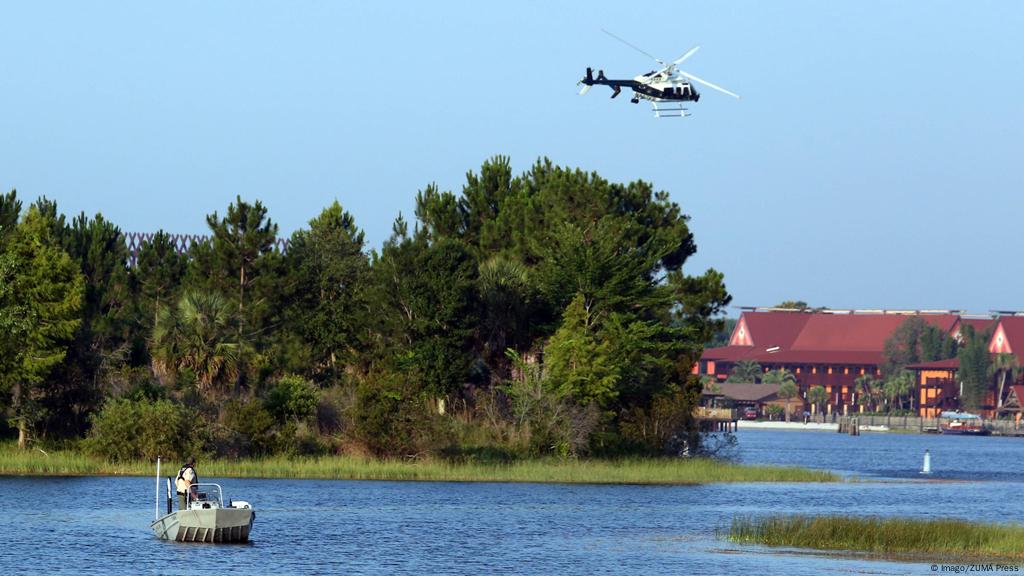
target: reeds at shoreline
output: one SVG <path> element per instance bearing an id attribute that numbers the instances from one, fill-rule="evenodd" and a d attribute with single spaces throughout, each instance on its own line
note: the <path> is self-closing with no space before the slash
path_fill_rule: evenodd
<path id="1" fill-rule="evenodd" d="M 635 458 L 621 459 L 552 459 L 517 461 L 509 463 L 455 462 L 439 459 L 410 461 L 369 459 L 349 456 L 320 457 L 199 460 L 197 468 L 204 477 L 228 477 L 418 481 L 574 483 L 617 484 L 656 484 L 679 485 L 727 482 L 831 482 L 840 479 L 830 472 L 792 467 L 749 466 L 708 459 Z M 0 475 L 68 476 L 113 475 L 149 476 L 155 472 L 155 463 L 147 461 L 113 463 L 73 451 L 43 452 L 39 450 L 20 451 L 11 445 L 0 445 Z M 166 469 L 177 468 L 178 462 L 166 462 Z"/>
<path id="2" fill-rule="evenodd" d="M 934 558 L 1005 560 L 1024 560 L 1024 526 L 970 522 L 958 519 L 931 519 L 831 516 L 779 516 L 734 518 L 727 537 L 734 542 L 780 547 L 805 548 L 820 550 L 851 551 L 894 556 L 926 556 Z"/>

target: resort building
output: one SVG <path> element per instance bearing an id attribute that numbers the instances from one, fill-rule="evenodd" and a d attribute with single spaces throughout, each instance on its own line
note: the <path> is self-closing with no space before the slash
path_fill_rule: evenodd
<path id="1" fill-rule="evenodd" d="M 980 332 L 991 328 L 993 318 L 963 316 L 960 311 L 849 310 L 807 311 L 755 308 L 744 308 L 726 346 L 706 349 L 693 372 L 710 376 L 717 382 L 724 382 L 740 363 L 757 364 L 763 373 L 779 369 L 787 370 L 795 376 L 799 399 L 812 414 L 817 408 L 806 401 L 808 390 L 822 385 L 828 397 L 821 410 L 828 414 L 847 414 L 863 410 L 856 381 L 863 374 L 881 379 L 885 343 L 908 317 L 916 316 L 953 338 L 961 340 L 961 331 L 968 325 Z M 930 415 L 944 409 L 958 408 L 959 388 L 956 379 L 956 359 L 911 366 L 917 375 L 912 407 L 923 415 Z M 995 330 L 992 353 L 1014 347 L 1024 354 L 1024 317 L 1003 317 Z"/>
<path id="2" fill-rule="evenodd" d="M 952 359 L 907 366 L 916 373 L 916 379 L 920 416 L 935 417 L 943 411 L 957 409 L 960 405 L 961 384 L 958 378 L 959 359 Z M 1012 354 L 1020 366 L 1024 368 L 1024 316 L 1006 315 L 988 320 L 971 319 L 972 325 L 979 334 L 988 330 L 992 331 L 987 351 L 993 356 L 1000 354 Z M 999 402 L 998 375 L 994 376 L 981 404 L 981 414 L 989 418 L 1021 413 L 1024 400 L 1023 374 L 1018 374 L 1016 378 L 1007 378 L 1002 393 L 1002 403 Z"/>

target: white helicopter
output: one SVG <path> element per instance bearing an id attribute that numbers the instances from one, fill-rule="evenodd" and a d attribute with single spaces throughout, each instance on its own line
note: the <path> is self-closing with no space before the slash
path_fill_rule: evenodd
<path id="1" fill-rule="evenodd" d="M 700 47 L 696 46 L 674 61 L 667 63 L 606 30 L 601 30 L 610 36 L 658 62 L 662 68 L 636 77 L 630 80 L 605 78 L 603 70 L 599 70 L 595 79 L 592 69 L 588 67 L 585 75 L 576 85 L 585 85 L 578 94 L 585 95 L 593 85 L 606 85 L 612 88 L 612 99 L 619 95 L 623 87 L 632 89 L 634 94 L 630 101 L 636 105 L 641 99 L 650 101 L 656 117 L 682 117 L 689 116 L 688 109 L 681 104 L 688 101 L 698 102 L 700 97 L 690 80 L 739 99 L 739 95 L 677 68 L 682 63 L 698 51 Z"/>

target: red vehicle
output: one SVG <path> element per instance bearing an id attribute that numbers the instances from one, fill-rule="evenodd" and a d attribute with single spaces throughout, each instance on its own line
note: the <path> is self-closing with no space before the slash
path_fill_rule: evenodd
<path id="1" fill-rule="evenodd" d="M 752 406 L 749 406 L 743 409 L 742 415 L 743 419 L 748 420 L 756 420 L 758 417 L 758 412 L 756 408 Z"/>

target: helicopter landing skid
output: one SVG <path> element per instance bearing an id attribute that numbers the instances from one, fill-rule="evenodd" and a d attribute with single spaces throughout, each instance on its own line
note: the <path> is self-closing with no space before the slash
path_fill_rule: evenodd
<path id="1" fill-rule="evenodd" d="M 686 117 L 690 116 L 688 109 L 674 103 L 658 105 L 660 103 L 652 103 L 652 107 L 655 115 L 657 118 L 670 117 Z"/>

